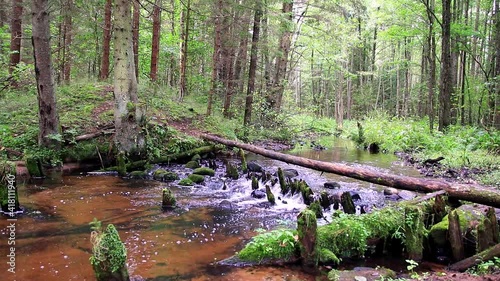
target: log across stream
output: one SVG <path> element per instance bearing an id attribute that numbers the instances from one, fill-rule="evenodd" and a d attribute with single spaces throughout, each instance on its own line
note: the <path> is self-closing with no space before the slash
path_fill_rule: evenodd
<path id="1" fill-rule="evenodd" d="M 420 192 L 435 192 L 443 189 L 450 196 L 458 199 L 500 208 L 500 192 L 482 187 L 477 185 L 463 184 L 459 184 L 436 180 L 396 175 L 384 173 L 366 168 L 360 168 L 338 163 L 332 163 L 303 158 L 274 151 L 269 150 L 256 146 L 226 139 L 216 136 L 205 134 L 200 137 L 206 140 L 217 142 L 232 147 L 236 147 L 277 160 L 321 171 L 333 173 L 373 183 L 396 188 Z"/>

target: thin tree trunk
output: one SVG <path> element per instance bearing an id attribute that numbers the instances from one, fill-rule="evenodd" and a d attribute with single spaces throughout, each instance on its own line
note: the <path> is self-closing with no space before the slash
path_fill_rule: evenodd
<path id="1" fill-rule="evenodd" d="M 109 75 L 110 57 L 110 53 L 111 31 L 111 18 L 112 4 L 112 0 L 106 0 L 104 15 L 104 20 L 103 41 L 102 54 L 100 71 L 99 76 L 100 79 L 103 80 L 107 79 Z"/>
<path id="2" fill-rule="evenodd" d="M 285 28 L 282 33 L 279 42 L 278 56 L 276 59 L 275 72 L 271 94 L 270 104 L 272 109 L 276 111 L 280 111 L 282 104 L 282 99 L 284 91 L 284 87 L 285 79 L 287 73 L 288 55 L 290 50 L 291 44 L 291 40 L 292 32 L 289 28 Z M 284 20 L 288 22 L 282 25 L 287 27 L 292 20 L 293 16 L 292 12 L 293 8 L 293 0 L 289 1 L 283 1 L 282 13 L 285 18 Z"/>
<path id="3" fill-rule="evenodd" d="M 10 51 L 10 55 L 9 74 L 12 75 L 15 69 L 19 63 L 21 58 L 21 50 L 22 28 L 22 23 L 23 5 L 22 0 L 13 0 L 12 12 L 12 16 L 10 25 L 11 31 Z M 12 86 L 17 87 L 17 78 L 13 78 L 11 84 Z"/>
<path id="4" fill-rule="evenodd" d="M 134 62 L 134 66 L 136 81 L 140 80 L 139 79 L 139 62 L 138 60 L 139 56 L 138 52 L 139 46 L 139 39 L 140 17 L 140 5 L 139 0 L 131 0 L 133 3 L 133 12 L 132 33 L 133 50 Z"/>
<path id="5" fill-rule="evenodd" d="M 153 25 L 151 55 L 150 77 L 151 81 L 156 81 L 158 72 L 158 63 L 159 51 L 160 39 L 161 17 L 161 0 L 156 0 L 154 5 L 152 17 Z"/>
<path id="6" fill-rule="evenodd" d="M 73 32 L 72 29 L 73 22 L 72 18 L 73 8 L 73 0 L 67 0 L 64 6 L 64 15 L 62 31 L 63 37 L 62 42 L 63 46 L 62 51 L 63 49 L 62 64 L 62 80 L 67 83 L 70 82 L 72 61 L 71 48 Z"/>
<path id="7" fill-rule="evenodd" d="M 181 12 L 181 16 L 180 20 L 181 24 L 181 33 L 180 38 L 181 36 L 180 57 L 180 72 L 179 91 L 179 95 L 178 100 L 182 101 L 187 94 L 187 67 L 188 45 L 189 36 L 190 14 L 190 7 L 191 1 L 187 0 L 186 5 Z"/>
<path id="8" fill-rule="evenodd" d="M 220 60 L 222 29 L 222 25 L 221 19 L 222 15 L 223 1 L 221 0 L 217 0 L 216 5 L 214 8 L 215 19 L 214 28 L 215 37 L 214 35 L 214 49 L 212 57 L 212 70 L 211 83 L 212 83 L 208 98 L 207 111 L 206 115 L 210 116 L 212 112 L 213 99 L 214 95 L 217 91 L 218 85 L 218 76 L 219 72 Z"/>
<path id="9" fill-rule="evenodd" d="M 440 92 L 439 95 L 439 130 L 444 131 L 451 123 L 451 108 L 452 110 L 451 98 L 453 91 L 453 73 L 451 51 L 451 0 L 443 0 L 442 3 L 443 14 L 442 25 L 442 41 L 441 64 Z"/>
<path id="10" fill-rule="evenodd" d="M 245 109 L 244 118 L 244 126 L 248 126 L 251 122 L 252 111 L 253 103 L 253 96 L 255 88 L 256 71 L 257 67 L 258 51 L 258 47 L 260 32 L 260 25 L 262 13 L 261 3 L 257 1 L 255 12 L 253 24 L 252 40 L 249 71 L 249 75 L 247 88 Z"/>
<path id="11" fill-rule="evenodd" d="M 48 0 L 34 0 L 32 8 L 32 40 L 34 56 L 35 75 L 37 84 L 38 110 L 39 124 L 38 144 L 42 147 L 57 149 L 61 146 L 56 136 L 59 134 L 59 122 L 57 113 L 56 100 L 54 85 L 50 43 L 49 5 Z"/>
<path id="12" fill-rule="evenodd" d="M 489 112 L 490 126 L 500 129 L 500 113 L 497 111 L 500 106 L 500 67 L 500 5 L 498 0 L 495 1 L 494 14 L 494 25 L 493 30 L 494 34 L 493 43 L 494 41 L 495 50 L 494 55 L 492 60 L 494 67 L 494 72 L 492 77 L 495 77 L 493 88 L 490 93 L 489 102 Z"/>

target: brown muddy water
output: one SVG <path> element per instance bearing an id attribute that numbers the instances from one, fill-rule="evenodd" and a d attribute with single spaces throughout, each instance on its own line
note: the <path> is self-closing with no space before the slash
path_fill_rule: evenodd
<path id="1" fill-rule="evenodd" d="M 256 229 L 272 229 L 282 226 L 294 228 L 296 216 L 304 206 L 295 198 L 287 198 L 272 208 L 264 204 L 265 199 L 257 200 L 248 195 L 251 191 L 249 180 L 243 179 L 232 182 L 224 178 L 221 171 L 204 186 L 180 187 L 175 184 L 148 180 L 133 180 L 112 176 L 92 176 L 84 174 L 55 177 L 36 182 L 28 182 L 18 179 L 20 204 L 25 208 L 25 213 L 15 221 L 15 245 L 8 245 L 8 225 L 12 223 L 4 219 L 0 220 L 0 280 L 96 280 L 89 259 L 91 251 L 89 222 L 96 218 L 105 225 L 111 223 L 116 226 L 128 252 L 128 269 L 134 280 L 315 280 L 315 276 L 304 274 L 299 267 L 244 267 L 240 268 L 218 265 L 217 262 L 236 254 L 256 233 Z M 417 171 L 395 164 L 396 158 L 391 155 L 373 155 L 340 146 L 334 149 L 323 151 L 303 150 L 293 154 L 320 160 L 345 162 L 355 165 L 371 165 L 388 172 L 411 175 L 416 175 Z M 380 187 L 329 174 L 322 173 L 249 154 L 248 159 L 256 161 L 272 172 L 278 167 L 298 169 L 300 179 L 305 179 L 312 188 L 318 190 L 324 182 L 335 180 L 350 189 L 354 189 L 380 204 Z M 171 187 L 178 200 L 179 208 L 173 211 L 162 211 L 161 206 L 161 190 L 167 186 Z M 8 272 L 8 256 L 11 247 L 15 247 L 15 273 Z M 181 177 L 189 172 L 176 165 Z M 228 190 L 221 190 L 224 180 L 228 186 Z"/>

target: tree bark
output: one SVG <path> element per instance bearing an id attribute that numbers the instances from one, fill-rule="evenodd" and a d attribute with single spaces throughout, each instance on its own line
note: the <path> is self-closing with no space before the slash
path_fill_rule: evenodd
<path id="1" fill-rule="evenodd" d="M 109 68 L 110 64 L 109 60 L 110 54 L 111 29 L 111 20 L 112 4 L 112 0 L 106 0 L 104 15 L 104 21 L 103 40 L 101 64 L 99 76 L 100 79 L 103 80 L 107 79 L 109 75 Z"/>
<path id="2" fill-rule="evenodd" d="M 51 56 L 50 39 L 49 8 L 48 0 L 34 0 L 32 8 L 32 39 L 34 58 L 35 75 L 37 86 L 38 108 L 39 125 L 38 144 L 42 147 L 57 149 L 60 147 L 60 142 L 56 136 L 59 135 L 59 122 L 57 113 L 56 100 L 54 85 L 52 60 Z"/>
<path id="3" fill-rule="evenodd" d="M 214 9 L 214 13 L 215 17 L 214 21 L 214 34 L 215 32 L 214 41 L 214 49 L 212 57 L 212 67 L 211 84 L 211 88 L 209 92 L 206 115 L 210 116 L 212 112 L 213 98 L 217 91 L 218 85 L 218 78 L 220 62 L 221 40 L 222 35 L 222 31 L 221 20 L 222 16 L 223 0 L 217 0 Z"/>
<path id="4" fill-rule="evenodd" d="M 500 205 L 500 193 L 476 185 L 456 184 L 435 180 L 396 175 L 379 172 L 373 169 L 353 167 L 344 164 L 324 162 L 285 154 L 265 149 L 255 146 L 225 139 L 212 135 L 202 134 L 201 138 L 211 141 L 218 142 L 228 146 L 236 147 L 274 159 L 293 164 L 321 171 L 333 173 L 373 183 L 396 188 L 421 192 L 433 192 L 441 190 L 445 190 L 449 196 L 462 200 L 478 203 L 498 208 Z"/>
<path id="5" fill-rule="evenodd" d="M 158 61 L 160 40 L 161 17 L 161 10 L 160 8 L 161 4 L 161 0 L 156 0 L 154 5 L 152 17 L 153 23 L 151 57 L 150 78 L 153 82 L 157 80 L 158 66 Z"/>
<path id="6" fill-rule="evenodd" d="M 130 0 L 116 0 L 114 10 L 114 88 L 115 106 L 114 115 L 116 132 L 115 137 L 115 142 L 119 152 L 123 152 L 130 155 L 137 155 L 141 153 L 145 145 L 144 137 L 141 129 L 144 119 L 138 100 L 137 93 L 137 82 L 135 73 L 134 56 L 132 45 L 132 24 Z"/>
<path id="7" fill-rule="evenodd" d="M 441 74 L 439 100 L 439 125 L 438 129 L 441 131 L 445 130 L 451 123 L 451 108 L 452 110 L 451 98 L 453 91 L 453 72 L 452 65 L 451 42 L 451 0 L 443 0 L 442 3 L 443 14 L 442 23 L 442 42 L 441 65 Z"/>
<path id="8" fill-rule="evenodd" d="M 139 79 L 139 62 L 138 60 L 139 56 L 138 52 L 139 46 L 139 39 L 140 17 L 140 5 L 139 0 L 132 0 L 133 4 L 133 9 L 132 30 L 132 41 L 133 51 L 134 65 L 136 81 L 140 80 Z"/>
<path id="9" fill-rule="evenodd" d="M 289 50 L 290 52 L 292 31 L 290 25 L 292 24 L 293 12 L 293 0 L 288 1 L 283 1 L 282 12 L 284 18 L 282 25 L 284 29 L 281 35 L 279 43 L 278 55 L 276 59 L 275 72 L 272 88 L 271 94 L 270 105 L 275 111 L 279 111 L 282 105 L 282 98 L 284 90 L 284 86 L 287 69 Z"/>
<path id="10" fill-rule="evenodd" d="M 10 51 L 11 51 L 10 57 L 9 74 L 12 75 L 15 69 L 20 62 L 21 54 L 22 25 L 23 4 L 21 0 L 14 0 L 12 8 L 12 15 L 10 27 L 11 31 Z M 16 79 L 11 79 L 11 85 L 15 87 L 17 83 Z"/>
<path id="11" fill-rule="evenodd" d="M 249 75 L 247 88 L 245 108 L 244 117 L 244 126 L 248 126 L 251 122 L 252 111 L 253 105 L 253 95 L 255 88 L 256 71 L 257 67 L 258 51 L 258 47 L 260 32 L 260 24 L 262 13 L 261 3 L 258 1 L 256 8 L 254 16 L 252 37 L 251 52 L 249 70 Z"/>
<path id="12" fill-rule="evenodd" d="M 181 41 L 180 50 L 180 72 L 179 91 L 179 95 L 178 100 L 182 101 L 184 97 L 188 94 L 187 91 L 187 67 L 188 45 L 189 36 L 190 14 L 190 7 L 191 1 L 187 0 L 186 7 L 182 8 L 181 15 L 181 33 L 180 37 Z"/>

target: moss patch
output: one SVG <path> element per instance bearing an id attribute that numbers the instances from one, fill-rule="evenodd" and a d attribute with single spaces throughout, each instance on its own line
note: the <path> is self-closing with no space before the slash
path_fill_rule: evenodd
<path id="1" fill-rule="evenodd" d="M 213 169 L 206 167 L 202 167 L 195 169 L 193 172 L 193 174 L 204 175 L 213 176 L 215 175 L 215 171 Z"/>
<path id="2" fill-rule="evenodd" d="M 205 178 L 203 175 L 194 174 L 190 174 L 188 177 L 188 179 L 192 181 L 194 183 L 198 184 L 203 182 Z"/>
<path id="3" fill-rule="evenodd" d="M 182 186 L 192 186 L 194 185 L 193 180 L 192 182 L 189 178 L 185 178 L 181 180 L 180 180 L 178 184 Z"/>

